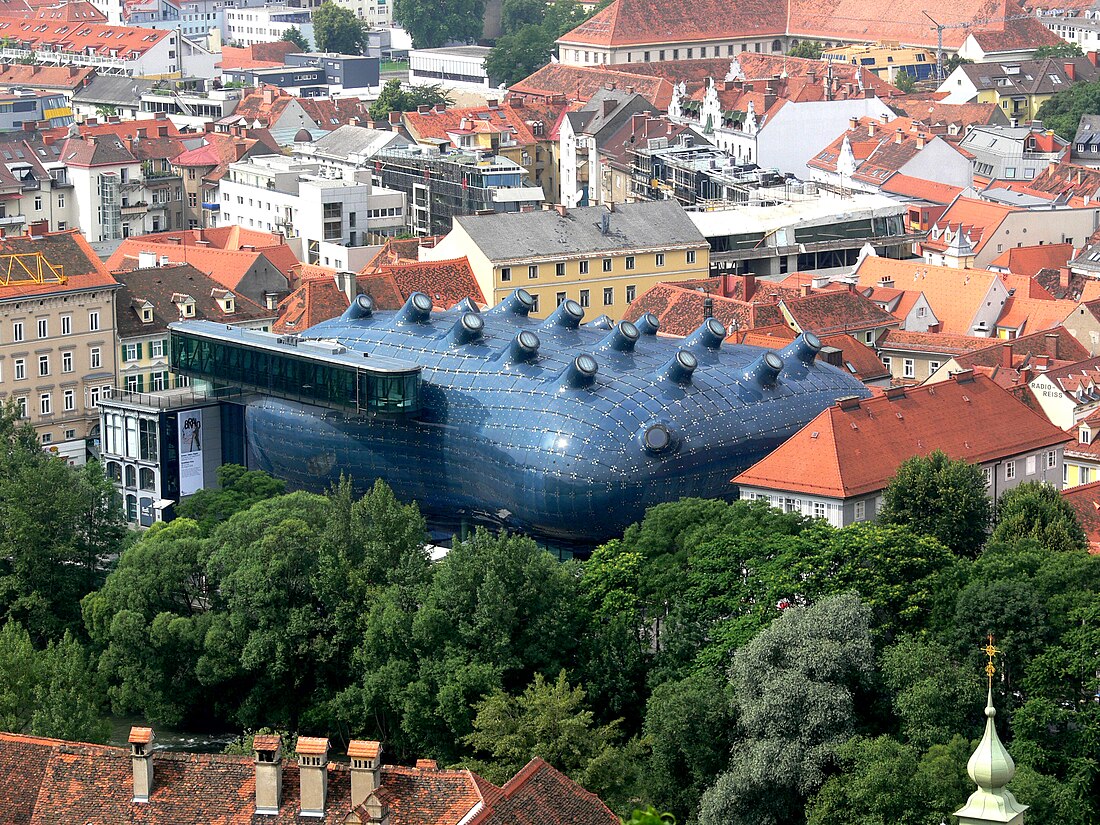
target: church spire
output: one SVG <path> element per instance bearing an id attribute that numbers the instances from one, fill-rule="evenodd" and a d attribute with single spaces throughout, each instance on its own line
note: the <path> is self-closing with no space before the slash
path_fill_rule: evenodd
<path id="1" fill-rule="evenodd" d="M 993 822 L 1002 825 L 1022 825 L 1027 806 L 1018 803 L 1011 791 L 1005 787 L 1015 774 L 1015 763 L 999 738 L 994 721 L 996 714 L 992 698 L 992 680 L 996 670 L 992 659 L 998 651 L 990 634 L 987 646 L 983 649 L 989 659 L 985 669 L 988 681 L 985 731 L 981 741 L 969 760 L 967 767 L 968 774 L 978 787 L 968 800 L 966 805 L 955 813 L 961 825 L 988 825 Z"/>

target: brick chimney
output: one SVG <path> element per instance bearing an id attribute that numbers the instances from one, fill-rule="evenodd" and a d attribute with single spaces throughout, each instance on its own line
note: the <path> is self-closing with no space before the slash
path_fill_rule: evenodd
<path id="1" fill-rule="evenodd" d="M 1076 81 L 1076 69 L 1075 64 L 1071 61 L 1067 60 L 1063 65 L 1064 70 L 1067 77 L 1071 83 Z"/>
<path id="2" fill-rule="evenodd" d="M 275 99 L 275 92 L 273 88 L 269 87 L 264 87 L 262 90 L 262 100 L 265 105 L 269 105 L 273 103 Z"/>
<path id="3" fill-rule="evenodd" d="M 1057 359 L 1058 342 L 1059 336 L 1057 333 L 1046 333 L 1044 336 L 1044 345 L 1045 354 L 1052 359 Z"/>
<path id="4" fill-rule="evenodd" d="M 751 301 L 755 294 L 756 286 L 756 280 L 754 274 L 745 273 L 740 276 L 742 284 L 742 295 L 741 300 L 746 302 Z"/>
<path id="5" fill-rule="evenodd" d="M 131 749 L 133 784 L 133 803 L 148 803 L 153 789 L 153 778 L 152 745 L 154 738 L 153 730 L 148 727 L 132 727 L 128 739 Z"/>
<path id="6" fill-rule="evenodd" d="M 299 737 L 296 748 L 299 764 L 301 813 L 302 817 L 323 817 L 325 813 L 328 779 L 328 760 L 329 740 L 325 738 Z"/>
<path id="7" fill-rule="evenodd" d="M 1098 54 L 1095 50 L 1091 52 L 1087 52 L 1085 56 L 1094 67 L 1098 67 Z"/>
<path id="8" fill-rule="evenodd" d="M 355 808 L 362 804 L 380 785 L 380 774 L 382 749 L 380 743 L 376 741 L 353 740 L 349 743 L 348 754 L 351 761 L 351 807 Z"/>
<path id="9" fill-rule="evenodd" d="M 255 813 L 262 815 L 278 815 L 281 804 L 282 774 L 282 756 L 281 741 L 279 735 L 255 735 L 253 743 L 255 770 Z"/>
<path id="10" fill-rule="evenodd" d="M 446 104 L 442 102 L 435 104 L 434 111 L 437 113 L 442 113 L 446 112 Z"/>
<path id="11" fill-rule="evenodd" d="M 812 284 L 808 283 L 800 284 L 800 295 L 803 297 L 807 297 L 811 295 L 813 290 Z"/>
<path id="12" fill-rule="evenodd" d="M 774 106 L 778 98 L 775 88 L 770 82 L 765 88 L 763 99 L 764 111 L 767 112 Z"/>
<path id="13" fill-rule="evenodd" d="M 899 128 L 895 130 L 894 139 L 894 143 L 901 145 L 904 139 L 903 131 Z"/>
<path id="14" fill-rule="evenodd" d="M 431 110 L 431 106 L 428 104 L 419 104 L 417 107 L 417 114 L 428 114 Z"/>
<path id="15" fill-rule="evenodd" d="M 1002 346 L 1000 364 L 1002 368 L 1011 369 L 1013 365 L 1013 348 L 1011 343 L 1004 343 Z"/>
<path id="16" fill-rule="evenodd" d="M 388 120 L 391 125 L 400 125 L 402 121 L 402 113 L 398 111 L 392 111 L 388 113 Z"/>

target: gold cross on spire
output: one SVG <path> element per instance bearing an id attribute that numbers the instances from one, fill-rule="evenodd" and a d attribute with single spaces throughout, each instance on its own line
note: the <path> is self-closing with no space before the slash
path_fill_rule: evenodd
<path id="1" fill-rule="evenodd" d="M 983 652 L 988 656 L 988 662 L 985 668 L 985 672 L 991 686 L 993 676 L 997 672 L 994 663 L 994 656 L 1001 651 L 993 645 L 993 635 L 990 633 L 988 637 L 988 642 L 986 646 L 982 648 Z"/>

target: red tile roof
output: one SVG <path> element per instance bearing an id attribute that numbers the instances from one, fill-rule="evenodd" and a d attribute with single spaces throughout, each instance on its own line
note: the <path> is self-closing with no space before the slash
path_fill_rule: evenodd
<path id="1" fill-rule="evenodd" d="M 897 329 L 890 329 L 878 344 L 880 350 L 898 350 L 933 353 L 948 356 L 956 356 L 990 347 L 990 339 L 972 336 L 943 333 L 916 332 Z"/>
<path id="2" fill-rule="evenodd" d="M 672 83 L 659 77 L 648 77 L 603 67 L 587 67 L 550 63 L 509 88 L 512 92 L 551 99 L 555 96 L 560 96 L 569 101 L 586 103 L 601 89 L 610 86 L 622 90 L 632 89 L 653 104 L 656 110 L 666 111 L 672 99 Z"/>
<path id="3" fill-rule="evenodd" d="M 947 205 L 962 193 L 963 189 L 952 185 L 931 181 L 899 173 L 891 176 L 881 187 L 883 192 L 902 195 L 908 198 L 922 200 L 937 204 Z"/>
<path id="4" fill-rule="evenodd" d="M 60 822 L 100 825 L 139 822 L 149 825 L 250 825 L 258 820 L 255 814 L 255 768 L 251 757 L 154 751 L 153 760 L 153 789 L 148 803 L 133 803 L 131 757 L 126 749 L 11 734 L 0 733 L 0 822 L 4 825 L 50 825 Z M 389 825 L 456 825 L 460 822 L 490 825 L 613 825 L 618 821 L 599 800 L 542 761 L 534 759 L 500 790 L 470 771 L 382 765 L 380 786 L 374 794 L 387 810 Z M 330 763 L 325 815 L 312 821 L 332 825 L 345 822 L 351 812 L 349 766 Z M 265 823 L 283 825 L 300 822 L 299 768 L 292 760 L 282 760 L 282 798 L 278 814 L 261 817 Z M 260 747 L 278 746 L 278 737 L 270 737 L 257 737 Z M 362 756 L 377 757 L 377 742 L 373 751 Z M 357 812 L 363 822 L 365 811 L 360 807 Z"/>
<path id="5" fill-rule="evenodd" d="M 75 22 L 27 20 L 16 17 L 0 16 L 0 38 L 10 38 L 19 43 L 22 48 L 55 50 L 59 48 L 66 51 L 110 57 L 113 51 L 120 58 L 138 58 L 173 34 L 171 30 L 158 30 L 125 25 L 114 25 L 83 21 Z"/>
<path id="6" fill-rule="evenodd" d="M 930 126 L 958 127 L 960 134 L 964 134 L 971 125 L 982 125 L 1007 124 L 1008 120 L 996 103 L 974 103 L 952 104 L 910 96 L 890 99 L 890 107 L 907 117 Z"/>
<path id="7" fill-rule="evenodd" d="M 1090 483 L 1062 490 L 1061 494 L 1065 501 L 1073 508 L 1078 520 L 1088 539 L 1090 554 L 1100 554 L 1100 481 Z"/>
<path id="8" fill-rule="evenodd" d="M 7 87 L 15 86 L 51 90 L 58 89 L 75 92 L 87 85 L 94 76 L 94 69 L 89 67 L 61 66 L 48 66 L 17 64 L 2 64 L 0 68 L 0 85 Z"/>
<path id="9" fill-rule="evenodd" d="M 804 296 L 783 299 L 780 305 L 795 323 L 800 330 L 814 333 L 820 336 L 835 333 L 843 333 L 849 330 L 867 330 L 884 328 L 898 325 L 898 319 L 858 292 L 845 290 L 827 290 Z"/>
<path id="10" fill-rule="evenodd" d="M 784 323 L 777 301 L 769 299 L 748 302 L 705 292 L 671 283 L 658 283 L 632 302 L 625 315 L 626 320 L 635 321 L 648 311 L 659 317 L 661 334 L 677 336 L 686 336 L 699 327 L 706 319 L 704 301 L 711 299 L 713 317 L 723 324 L 731 333 L 757 327 Z"/>
<path id="11" fill-rule="evenodd" d="M 4 255 L 32 255 L 38 252 L 45 263 L 41 266 L 42 277 L 40 281 L 32 279 L 19 264 L 12 266 L 12 277 L 6 286 L 0 284 L 0 301 L 17 298 L 107 287 L 116 289 L 118 285 L 107 267 L 93 250 L 79 230 L 75 229 L 38 236 L 20 235 L 0 238 L 0 265 L 5 261 Z M 26 266 L 32 267 L 37 274 L 38 264 L 24 258 Z"/>
<path id="12" fill-rule="evenodd" d="M 950 457 L 978 464 L 1068 442 L 1070 437 L 985 377 L 965 372 L 945 382 L 913 388 L 900 389 L 856 403 L 831 406 L 765 458 L 732 480 L 737 484 L 768 489 L 798 491 L 835 498 L 847 498 L 883 490 L 904 460 L 940 449 Z"/>
<path id="13" fill-rule="evenodd" d="M 985 28 L 973 30 L 971 34 L 982 50 L 988 56 L 992 54 L 1025 50 L 1033 50 L 1043 46 L 1058 46 L 1065 42 L 1033 16 L 1020 19 L 1005 20 L 998 28 Z"/>
<path id="14" fill-rule="evenodd" d="M 272 326 L 273 331 L 282 333 L 291 332 L 301 332 L 319 323 L 340 316 L 349 305 L 348 297 L 336 284 L 332 278 L 314 278 L 302 281 L 300 285 L 279 303 L 277 310 L 278 318 Z"/>
<path id="15" fill-rule="evenodd" d="M 824 350 L 817 355 L 817 359 L 832 364 L 833 354 L 824 351 L 825 347 L 839 350 L 839 360 L 835 365 L 848 371 L 864 382 L 887 378 L 890 374 L 874 350 L 849 335 L 842 334 L 824 336 L 820 338 Z M 787 345 L 799 335 L 787 325 L 774 325 L 767 327 L 760 327 L 735 336 L 737 343 L 745 345 L 781 349 Z"/>
<path id="16" fill-rule="evenodd" d="M 772 0 L 751 0 L 733 5 L 716 0 L 662 0 L 659 5 L 653 0 L 616 0 L 591 18 L 559 39 L 562 43 L 583 45 L 620 46 L 706 40 L 729 37 L 733 31 L 742 36 L 771 36 L 784 34 L 786 27 L 786 4 Z"/>
<path id="17" fill-rule="evenodd" d="M 522 145 L 530 145 L 540 140 L 548 140 L 554 125 L 564 112 L 578 106 L 561 101 L 556 103 L 533 99 L 528 101 L 516 96 L 512 101 L 500 103 L 493 107 L 485 106 L 457 108 L 446 108 L 441 112 L 435 109 L 425 113 L 417 112 L 407 112 L 402 115 L 402 124 L 416 142 L 451 140 L 450 135 L 463 131 L 490 131 L 508 132 L 516 142 Z M 542 124 L 536 136 L 536 124 Z"/>
<path id="18" fill-rule="evenodd" d="M 467 259 L 463 257 L 455 260 L 406 262 L 382 265 L 381 272 L 393 282 L 402 298 L 402 303 L 412 294 L 419 291 L 429 295 L 437 309 L 448 309 L 468 297 L 481 306 L 486 304 L 485 300 Z M 375 272 L 364 277 L 370 279 Z"/>
<path id="19" fill-rule="evenodd" d="M 980 252 L 1009 214 L 1021 211 L 1019 208 L 975 198 L 958 197 L 935 223 L 927 239 L 921 242 L 922 248 L 943 251 L 948 245 L 945 235 L 946 229 L 952 232 L 963 231 L 969 236 L 975 254 Z"/>
<path id="20" fill-rule="evenodd" d="M 1015 274 L 1032 278 L 1045 268 L 1057 269 L 1066 265 L 1074 256 L 1075 247 L 1068 243 L 1048 244 L 1020 247 L 1011 247 L 989 263 L 989 269 L 1002 269 Z"/>
<path id="21" fill-rule="evenodd" d="M 207 272 L 206 264 L 214 265 L 235 261 L 232 267 L 238 282 L 260 253 L 290 280 L 301 264 L 282 235 L 247 229 L 235 224 L 209 229 L 164 231 L 125 239 L 108 260 L 108 267 L 113 270 L 135 268 L 141 251 L 153 251 L 159 256 L 168 255 L 171 262 L 187 262 Z M 222 273 L 207 273 L 216 278 Z"/>
<path id="22" fill-rule="evenodd" d="M 998 327 L 1016 330 L 1021 334 L 1047 330 L 1061 324 L 1078 306 L 1077 302 L 1070 300 L 1037 299 L 1018 295 L 1009 297 L 997 322 Z"/>
<path id="23" fill-rule="evenodd" d="M 245 47 L 223 46 L 220 66 L 223 70 L 228 69 L 245 69 L 272 68 L 284 65 L 286 55 L 300 51 L 299 46 L 287 41 L 280 41 L 271 43 L 258 43 Z"/>

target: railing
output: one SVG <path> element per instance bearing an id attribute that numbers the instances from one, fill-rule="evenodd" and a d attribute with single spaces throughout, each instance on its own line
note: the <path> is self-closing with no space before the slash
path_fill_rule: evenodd
<path id="1" fill-rule="evenodd" d="M 26 220 L 25 216 L 19 215 L 14 216 L 0 216 L 0 226 L 7 226 L 24 223 Z"/>
<path id="2" fill-rule="evenodd" d="M 245 394 L 240 387 L 229 387 L 209 390 L 187 389 L 164 390 L 159 393 L 150 393 L 128 390 L 118 387 L 105 387 L 100 401 L 121 403 L 136 406 L 166 410 L 174 409 L 208 401 L 229 398 L 240 398 Z"/>

